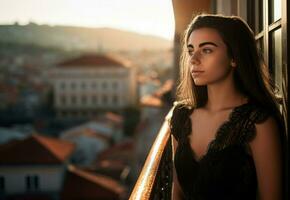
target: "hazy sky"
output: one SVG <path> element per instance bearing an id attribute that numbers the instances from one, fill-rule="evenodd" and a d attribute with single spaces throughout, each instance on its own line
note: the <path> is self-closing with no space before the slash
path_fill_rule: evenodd
<path id="1" fill-rule="evenodd" d="M 40 24 L 61 25 L 70 25 L 90 27 L 109 27 L 123 29 L 148 34 L 160 36 L 169 39 L 173 39 L 174 29 L 174 20 L 171 0 L 0 0 L 0 24 L 10 24 L 17 21 L 21 24 L 26 24 L 30 21 Z"/>

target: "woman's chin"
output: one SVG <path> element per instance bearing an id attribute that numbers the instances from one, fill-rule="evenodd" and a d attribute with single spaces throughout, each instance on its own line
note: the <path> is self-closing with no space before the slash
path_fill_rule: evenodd
<path id="1" fill-rule="evenodd" d="M 207 82 L 197 79 L 193 79 L 195 85 L 198 86 L 202 86 L 207 85 Z"/>

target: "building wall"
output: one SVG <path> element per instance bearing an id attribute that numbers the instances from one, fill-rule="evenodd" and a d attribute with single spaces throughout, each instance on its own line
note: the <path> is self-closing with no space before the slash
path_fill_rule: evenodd
<path id="1" fill-rule="evenodd" d="M 247 18 L 247 1 L 245 0 L 213 0 L 213 4 L 215 5 L 214 13 L 231 16 L 229 15 L 235 15 L 239 16 L 245 20 L 245 21 L 249 20 Z"/>
<path id="2" fill-rule="evenodd" d="M 230 15 L 232 14 L 231 10 L 232 0 L 216 0 L 216 12 L 217 14 Z"/>
<path id="3" fill-rule="evenodd" d="M 136 105 L 134 104 L 138 103 L 139 96 L 138 95 L 137 77 L 137 68 L 135 67 L 131 69 L 129 73 L 129 81 L 128 85 L 129 85 L 130 96 L 128 100 L 128 103 L 131 105 Z"/>
<path id="4" fill-rule="evenodd" d="M 30 192 L 27 190 L 26 179 L 27 176 L 38 176 L 38 187 L 37 192 L 51 193 L 60 192 L 62 186 L 64 170 L 64 166 L 22 166 L 16 165 L 18 166 L 0 166 L 0 177 L 4 177 L 5 183 L 4 182 L 5 188 L 4 190 L 6 195 L 20 194 L 24 194 Z"/>
<path id="5" fill-rule="evenodd" d="M 137 89 L 136 70 L 135 68 L 117 67 L 99 67 L 92 69 L 85 69 L 80 66 L 73 69 L 68 69 L 59 68 L 53 72 L 53 81 L 52 81 L 54 93 L 54 106 L 59 113 L 72 111 L 71 116 L 79 115 L 83 111 L 91 111 L 99 109 L 119 109 L 131 105 L 136 104 L 137 100 Z"/>

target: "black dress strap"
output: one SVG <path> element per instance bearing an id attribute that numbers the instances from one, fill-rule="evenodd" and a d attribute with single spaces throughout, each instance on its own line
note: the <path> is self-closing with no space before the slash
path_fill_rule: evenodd
<path id="1" fill-rule="evenodd" d="M 255 124 L 259 124 L 265 121 L 270 115 L 268 111 L 258 106 L 253 105 L 251 110 L 250 111 L 247 116 L 247 120 L 245 120 L 244 126 L 241 133 L 241 139 L 243 143 L 248 143 L 253 140 L 256 136 L 256 129 Z"/>
<path id="2" fill-rule="evenodd" d="M 181 103 L 176 103 L 173 110 L 171 119 L 170 120 L 170 131 L 171 133 L 178 142 L 183 138 L 183 135 L 190 131 L 190 122 L 188 119 L 188 117 L 192 111 L 193 108 L 187 106 Z"/>

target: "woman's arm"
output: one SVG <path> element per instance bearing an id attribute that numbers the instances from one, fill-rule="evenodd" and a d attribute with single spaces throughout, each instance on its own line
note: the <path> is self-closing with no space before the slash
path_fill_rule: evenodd
<path id="1" fill-rule="evenodd" d="M 182 200 L 183 195 L 180 185 L 178 181 L 176 171 L 174 163 L 173 166 L 173 175 L 172 192 L 172 196 L 171 200 Z M 176 148 L 178 144 L 174 137 L 172 137 L 173 139 L 173 145 L 174 153 L 175 155 Z"/>
<path id="2" fill-rule="evenodd" d="M 282 200 L 282 181 L 283 177 L 282 172 L 282 152 L 281 142 L 279 138 L 278 127 L 276 122 L 273 117 L 270 117 L 262 123 L 258 124 L 255 124 L 256 128 L 256 137 L 249 143 L 250 145 L 256 169 L 258 182 L 258 200 Z"/>

